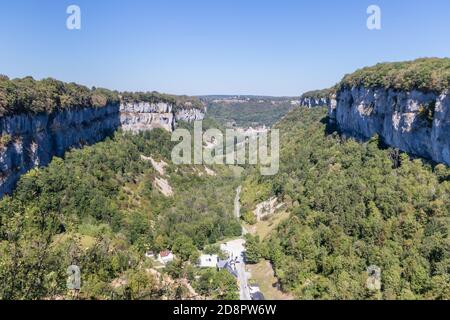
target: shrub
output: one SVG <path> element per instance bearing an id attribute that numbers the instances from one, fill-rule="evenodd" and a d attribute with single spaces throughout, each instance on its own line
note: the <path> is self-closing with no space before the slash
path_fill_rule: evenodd
<path id="1" fill-rule="evenodd" d="M 10 135 L 6 134 L 0 136 L 0 147 L 7 147 L 10 143 L 12 141 L 12 137 Z"/>
<path id="2" fill-rule="evenodd" d="M 257 224 L 256 223 L 257 221 L 255 216 L 253 212 L 249 211 L 246 212 L 241 216 L 242 220 L 251 225 Z"/>
<path id="3" fill-rule="evenodd" d="M 436 103 L 435 101 L 431 101 L 431 102 L 424 104 L 420 105 L 419 110 L 419 116 L 425 121 L 426 121 L 429 127 L 432 127 L 433 122 L 434 118 Z"/>

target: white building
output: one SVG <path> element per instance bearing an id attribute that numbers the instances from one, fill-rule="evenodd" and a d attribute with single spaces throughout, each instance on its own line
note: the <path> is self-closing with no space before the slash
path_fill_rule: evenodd
<path id="1" fill-rule="evenodd" d="M 236 239 L 238 240 L 227 241 L 229 242 L 220 245 L 220 249 L 228 255 L 231 260 L 239 259 L 242 258 L 242 253 L 245 252 L 245 240 L 243 239 Z"/>
<path id="2" fill-rule="evenodd" d="M 204 254 L 199 257 L 198 265 L 202 268 L 216 268 L 219 260 L 218 257 L 218 255 L 210 255 Z"/>
<path id="3" fill-rule="evenodd" d="M 158 256 L 158 261 L 165 265 L 166 264 L 173 261 L 175 257 L 174 256 L 172 252 L 168 250 L 167 250 L 160 252 L 160 254 Z"/>

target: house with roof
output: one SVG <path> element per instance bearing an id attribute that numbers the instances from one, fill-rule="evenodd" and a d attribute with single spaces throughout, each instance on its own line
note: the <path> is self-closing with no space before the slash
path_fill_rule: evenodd
<path id="1" fill-rule="evenodd" d="M 238 276 L 234 263 L 234 260 L 229 259 L 227 260 L 219 260 L 217 264 L 217 269 L 218 271 L 222 270 L 226 270 L 227 271 L 232 275 L 237 278 Z"/>
<path id="2" fill-rule="evenodd" d="M 228 260 L 219 260 L 217 263 L 217 267 L 218 271 L 219 271 L 226 268 L 228 263 Z"/>
<path id="3" fill-rule="evenodd" d="M 164 250 L 159 253 L 158 258 L 157 260 L 163 264 L 165 265 L 166 264 L 173 261 L 175 257 L 171 251 L 169 250 Z"/>

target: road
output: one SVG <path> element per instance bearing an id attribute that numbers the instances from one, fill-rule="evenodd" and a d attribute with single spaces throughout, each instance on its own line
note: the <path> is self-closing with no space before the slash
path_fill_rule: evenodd
<path id="1" fill-rule="evenodd" d="M 250 291 L 249 291 L 247 274 L 245 268 L 244 256 L 245 248 L 245 240 L 241 238 L 232 240 L 222 245 L 221 249 L 225 251 L 230 255 L 230 258 L 233 262 L 236 258 L 236 263 L 231 264 L 236 272 L 240 289 L 240 300 L 251 300 Z"/>
<path id="2" fill-rule="evenodd" d="M 231 247 L 231 251 L 234 257 L 238 257 L 237 262 L 235 266 L 238 278 L 240 289 L 240 300 L 251 300 L 250 292 L 248 285 L 248 279 L 246 271 L 244 258 L 245 246 L 245 241 L 242 237 L 230 243 Z M 240 203 L 240 195 L 242 190 L 242 186 L 239 186 L 236 190 L 236 194 L 234 206 L 234 211 L 237 218 L 240 219 L 241 214 L 240 213 L 241 206 Z M 243 226 L 242 230 L 242 234 L 244 235 L 248 232 Z"/>
<path id="3" fill-rule="evenodd" d="M 240 300 L 252 300 L 251 298 L 250 291 L 248 285 L 248 280 L 247 273 L 246 273 L 244 260 L 242 254 L 241 257 L 238 261 L 240 262 L 236 264 L 236 270 L 237 272 L 240 289 Z"/>

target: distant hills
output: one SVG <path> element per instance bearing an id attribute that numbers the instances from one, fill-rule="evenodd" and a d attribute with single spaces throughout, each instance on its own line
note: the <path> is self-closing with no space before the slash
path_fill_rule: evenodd
<path id="1" fill-rule="evenodd" d="M 299 97 L 276 97 L 264 96 L 242 95 L 211 95 L 209 96 L 200 96 L 199 99 L 206 104 L 208 109 L 207 116 L 214 119 L 226 127 L 248 127 L 271 126 L 277 122 L 292 109 L 300 103 Z"/>

